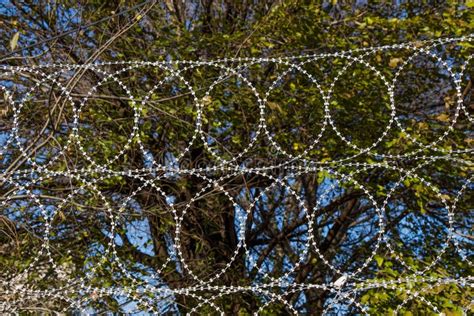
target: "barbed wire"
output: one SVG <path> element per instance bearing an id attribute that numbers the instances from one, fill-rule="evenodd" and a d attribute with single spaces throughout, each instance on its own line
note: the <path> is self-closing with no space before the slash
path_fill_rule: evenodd
<path id="1" fill-rule="evenodd" d="M 70 304 L 64 309 L 86 310 L 91 300 L 112 295 L 127 297 L 152 313 L 161 313 L 156 302 L 174 302 L 176 294 L 195 298 L 200 303 L 190 309 L 191 314 L 206 304 L 222 315 L 224 311 L 214 303 L 216 299 L 239 292 L 249 292 L 265 297 L 266 301 L 255 313 L 259 313 L 273 303 L 280 303 L 296 315 L 299 311 L 284 296 L 310 289 L 329 291 L 334 297 L 325 307 L 325 314 L 342 305 L 352 306 L 367 314 L 370 307 L 356 299 L 372 288 L 405 290 L 405 297 L 394 311 L 399 312 L 410 300 L 417 299 L 439 314 L 441 309 L 423 297 L 423 293 L 436 286 L 450 284 L 466 287 L 472 285 L 472 277 L 425 277 L 426 273 L 430 271 L 441 261 L 446 250 L 453 244 L 462 259 L 472 266 L 472 262 L 464 250 L 454 229 L 457 202 L 472 188 L 472 177 L 467 177 L 456 196 L 448 198 L 444 191 L 418 174 L 423 168 L 439 161 L 447 161 L 472 168 L 472 162 L 466 158 L 473 150 L 439 146 L 454 130 L 461 114 L 472 124 L 472 117 L 464 104 L 461 83 L 473 55 L 456 71 L 450 61 L 441 58 L 434 49 L 439 45 L 474 41 L 474 35 L 428 40 L 330 53 L 269 58 L 226 58 L 214 60 L 134 61 L 103 62 L 83 65 L 69 64 L 48 64 L 29 67 L 2 65 L 5 78 L 27 73 L 41 78 L 18 100 L 6 85 L 0 87 L 13 109 L 12 127 L 0 153 L 0 158 L 13 149 L 18 150 L 27 168 L 19 170 L 5 171 L 0 177 L 1 182 L 14 188 L 0 204 L 3 210 L 11 208 L 16 195 L 27 196 L 45 221 L 41 248 L 23 271 L 7 280 L 1 280 L 0 293 L 10 298 L 0 303 L 0 311 L 19 312 L 23 297 L 57 298 Z M 131 273 L 117 251 L 116 231 L 121 215 L 142 188 L 150 187 L 166 200 L 170 197 L 155 183 L 178 175 L 190 175 L 198 178 L 206 184 L 178 211 L 173 201 L 166 204 L 175 224 L 174 237 L 170 246 L 175 258 L 170 255 L 162 265 L 145 278 L 140 278 Z M 182 225 L 192 204 L 210 190 L 222 192 L 236 210 L 243 208 L 222 184 L 233 177 L 243 175 L 260 175 L 272 183 L 241 212 L 236 214 L 239 228 L 237 246 L 223 268 L 206 278 L 200 277 L 186 261 L 181 244 Z M 109 239 L 100 259 L 88 269 L 83 277 L 66 276 L 66 286 L 44 290 L 30 290 L 25 283 L 28 275 L 43 269 L 40 263 L 45 259 L 54 271 L 63 271 L 62 267 L 54 258 L 50 249 L 54 218 L 77 195 L 83 195 L 88 191 L 103 201 L 103 213 L 110 224 L 110 231 L 105 234 Z M 315 211 L 323 206 L 325 200 L 343 182 L 361 191 L 372 210 L 377 231 L 371 254 L 352 272 L 344 270 L 327 259 L 314 238 Z M 175 155 L 174 164 L 159 162 L 152 158 L 145 168 L 117 170 L 112 166 L 120 160 L 132 146 L 138 146 L 144 158 L 150 156 L 140 133 L 144 110 L 156 90 L 172 80 L 178 80 L 188 91 L 196 110 L 192 136 L 183 150 Z M 435 258 L 420 269 L 415 269 L 400 255 L 390 239 L 386 210 L 406 179 L 414 179 L 434 194 L 445 212 L 446 224 L 445 239 Z M 244 239 L 251 211 L 275 187 L 285 188 L 288 195 L 293 197 L 305 220 L 307 239 L 300 245 L 299 258 L 286 273 L 276 277 L 252 259 L 252 251 Z M 455 107 L 445 130 L 434 140 L 424 143 L 406 128 L 397 111 L 395 91 L 403 70 L 419 56 L 426 56 L 434 60 L 452 82 L 455 93 Z M 361 146 L 339 129 L 331 109 L 338 81 L 354 65 L 359 65 L 373 73 L 386 90 L 389 112 L 386 126 L 370 145 Z M 322 103 L 322 124 L 314 140 L 299 153 L 292 153 L 276 141 L 266 116 L 271 95 L 292 71 L 300 74 L 318 89 Z M 239 85 L 246 87 L 256 99 L 258 124 L 245 149 L 228 158 L 216 150 L 203 128 L 206 109 L 215 87 L 230 77 L 238 78 Z M 116 83 L 123 91 L 133 111 L 133 127 L 123 147 L 104 163 L 96 161 L 81 136 L 81 116 L 89 101 L 101 86 L 112 82 Z M 53 156 L 45 160 L 33 158 L 21 132 L 21 117 L 26 103 L 34 98 L 34 93 L 48 82 L 60 88 L 62 98 L 69 104 L 73 122 L 67 126 L 67 142 L 55 151 Z M 338 180 L 321 192 L 313 209 L 309 208 L 290 184 L 296 176 L 323 171 Z M 374 260 L 383 245 L 410 275 L 393 280 L 368 279 L 360 275 Z M 165 74 L 139 102 L 126 83 L 119 79 L 120 74 L 152 66 Z M 335 281 L 318 284 L 297 283 L 291 278 L 306 260 L 313 253 L 338 277 Z M 80 183 L 51 211 L 34 187 L 46 181 L 62 176 Z M 72 73 L 79 69 L 93 71 L 102 77 L 79 102 L 58 78 L 61 74 Z M 398 172 L 399 178 L 385 193 L 382 204 L 357 176 L 374 168 Z M 115 176 L 124 176 L 142 184 L 126 197 L 117 211 L 98 185 Z M 248 270 L 258 270 L 260 282 L 254 282 L 252 286 L 216 285 L 242 253 L 248 260 Z M 353 154 L 339 159 L 318 160 L 309 158 L 313 149 L 323 141 L 323 134 L 332 131 Z M 411 50 L 413 54 L 399 65 L 391 79 L 367 60 L 372 54 L 400 49 Z M 244 70 L 263 63 L 273 63 L 287 68 L 262 92 L 244 75 Z M 340 58 L 347 61 L 324 91 L 318 78 L 304 67 L 329 58 Z M 265 139 L 282 159 L 261 167 L 246 166 L 240 161 L 256 147 L 259 139 Z M 203 96 L 199 96 L 185 74 L 200 67 L 211 67 L 220 71 L 220 75 L 207 88 Z M 131 282 L 127 286 L 115 284 L 109 287 L 96 287 L 90 282 L 107 263 L 117 267 Z M 182 288 L 170 288 L 162 284 L 160 276 L 174 260 L 196 285 Z M 387 141 L 388 133 L 396 128 L 418 149 L 400 153 L 381 153 L 377 146 Z M 74 147 L 88 163 L 88 167 L 59 170 L 54 166 Z M 212 159 L 202 167 L 181 164 L 193 146 L 203 146 Z M 400 160 L 416 161 L 416 167 L 400 167 Z M 400 284 L 419 284 L 416 290 L 403 288 Z M 363 155 L 374 158 L 371 162 L 356 161 Z M 340 167 L 353 167 L 353 172 L 340 171 Z M 272 173 L 277 169 L 284 171 L 279 176 Z M 119 66 L 118 70 L 112 71 L 110 66 Z M 472 309 L 466 305 L 465 314 Z"/>

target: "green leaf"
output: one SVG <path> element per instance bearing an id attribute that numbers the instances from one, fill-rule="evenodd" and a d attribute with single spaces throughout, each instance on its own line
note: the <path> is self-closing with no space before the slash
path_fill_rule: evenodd
<path id="1" fill-rule="evenodd" d="M 268 101 L 267 103 L 269 108 L 272 110 L 276 110 L 281 113 L 284 113 L 283 109 L 281 107 L 278 103 L 274 102 L 272 102 Z"/>
<path id="2" fill-rule="evenodd" d="M 378 267 L 381 267 L 383 263 L 384 260 L 383 257 L 379 256 L 380 255 L 375 255 L 374 258 L 376 260 Z"/>
<path id="3" fill-rule="evenodd" d="M 15 49 L 17 46 L 19 38 L 20 33 L 18 32 L 16 32 L 13 36 L 11 40 L 10 41 L 10 47 L 11 51 L 15 50 Z"/>
<path id="4" fill-rule="evenodd" d="M 318 172 L 318 180 L 317 178 L 318 184 L 321 184 L 325 179 L 329 177 L 329 173 L 325 170 L 321 170 L 323 171 Z"/>
<path id="5" fill-rule="evenodd" d="M 421 214 L 426 214 L 426 209 L 425 209 L 423 204 L 422 201 L 418 200 L 417 201 L 417 205 L 419 206 Z"/>
<path id="6" fill-rule="evenodd" d="M 395 68 L 403 61 L 399 58 L 391 58 L 389 62 L 389 67 L 391 68 Z"/>

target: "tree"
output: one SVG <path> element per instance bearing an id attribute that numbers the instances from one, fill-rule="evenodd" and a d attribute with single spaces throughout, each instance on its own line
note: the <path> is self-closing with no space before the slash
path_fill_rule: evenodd
<path id="1" fill-rule="evenodd" d="M 471 35 L 473 15 L 468 3 L 345 5 L 336 1 L 319 3 L 308 1 L 203 1 L 127 2 L 7 2 L 0 4 L 3 65 L 35 67 L 2 72 L 4 107 L 2 121 L 1 252 L 2 298 L 5 310 L 43 311 L 79 308 L 63 297 L 79 300 L 83 307 L 99 311 L 149 310 L 159 313 L 217 313 L 244 315 L 258 311 L 269 315 L 295 312 L 312 315 L 324 313 L 441 313 L 456 315 L 473 311 L 469 283 L 472 270 L 472 167 L 470 163 L 472 140 L 472 38 L 450 42 L 422 42 L 430 39 Z M 143 60 L 150 63 L 103 64 L 92 67 L 41 67 L 45 64 L 91 64 Z M 220 58 L 265 57 L 264 61 L 243 60 L 214 63 L 174 63 L 169 61 L 211 61 Z M 284 57 L 361 50 L 355 53 L 290 59 Z M 412 45 L 381 50 L 367 48 L 408 42 Z M 265 129 L 261 126 L 260 111 L 264 108 Z M 282 281 L 253 289 L 254 284 L 268 284 L 276 279 Z M 17 121 L 16 137 L 9 136 Z M 251 168 L 245 173 L 234 166 Z M 41 300 L 30 291 L 40 291 Z"/>

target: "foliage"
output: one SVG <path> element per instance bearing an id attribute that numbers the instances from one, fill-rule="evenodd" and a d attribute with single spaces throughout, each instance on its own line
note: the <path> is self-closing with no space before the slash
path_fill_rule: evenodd
<path id="1" fill-rule="evenodd" d="M 244 237 L 252 255 L 239 251 L 233 264 L 215 284 L 248 286 L 280 275 L 299 262 L 308 235 L 307 218 L 300 202 L 313 214 L 313 237 L 325 259 L 340 270 L 351 273 L 366 265 L 358 274 L 360 290 L 351 297 L 376 315 L 397 311 L 405 315 L 434 313 L 433 307 L 449 316 L 473 312 L 472 293 L 467 284 L 449 283 L 433 286 L 426 279 L 370 289 L 370 282 L 388 282 L 415 277 L 418 270 L 426 278 L 465 278 L 472 274 L 472 182 L 472 168 L 469 162 L 473 136 L 472 125 L 472 61 L 462 79 L 463 102 L 471 114 L 461 112 L 450 134 L 430 149 L 420 147 L 432 143 L 448 128 L 455 114 L 456 93 L 452 78 L 438 61 L 421 53 L 405 65 L 414 51 L 402 49 L 358 55 L 377 69 L 390 82 L 398 75 L 394 94 L 398 118 L 405 130 L 394 126 L 369 153 L 360 154 L 328 127 L 314 147 L 309 147 L 322 130 L 325 104 L 318 87 L 306 76 L 288 66 L 268 62 L 250 65 L 241 74 L 263 94 L 282 73 L 281 84 L 276 84 L 266 100 L 266 118 L 270 134 L 283 150 L 314 162 L 324 162 L 329 167 L 295 176 L 281 167 L 269 176 L 257 173 L 224 177 L 217 187 L 209 187 L 206 177 L 167 174 L 159 171 L 142 179 L 117 173 L 104 177 L 97 173 L 37 179 L 39 172 L 3 180 L 1 188 L 2 210 L 0 221 L 0 276 L 5 280 L 22 271 L 34 260 L 47 267 L 47 256 L 38 256 L 45 219 L 38 213 L 40 203 L 55 214 L 51 233 L 51 255 L 70 277 L 84 277 L 90 264 L 98 266 L 90 282 L 97 287 L 138 286 L 131 279 L 145 280 L 156 271 L 167 288 L 184 288 L 197 285 L 173 257 L 169 244 L 175 242 L 176 221 L 164 196 L 171 197 L 178 213 L 183 216 L 180 238 L 183 258 L 195 275 L 206 280 L 227 264 L 240 240 L 236 220 L 239 209 L 251 209 Z M 1 55 L 3 64 L 29 66 L 51 63 L 87 63 L 132 60 L 208 60 L 226 57 L 272 57 L 341 51 L 474 33 L 474 13 L 469 2 L 465 5 L 450 1 L 433 4 L 409 3 L 346 4 L 336 1 L 270 1 L 195 0 L 151 2 L 122 14 L 118 13 L 141 3 L 104 1 L 0 2 Z M 34 88 L 19 117 L 21 138 L 30 161 L 24 158 L 17 144 L 8 145 L 0 161 L 3 179 L 53 159 L 52 169 L 62 171 L 105 165 L 115 171 L 146 168 L 151 161 L 171 165 L 192 139 L 197 115 L 195 101 L 186 83 L 159 67 L 141 66 L 115 74 L 117 79 L 126 83 L 132 97 L 115 81 L 105 76 L 120 69 L 112 65 L 100 72 L 61 72 L 35 88 L 42 75 L 33 73 L 1 74 L 1 84 L 18 99 L 24 98 L 28 89 Z M 238 162 L 254 167 L 275 165 L 287 159 L 267 140 L 260 137 L 249 152 L 245 152 L 259 124 L 258 99 L 240 76 L 229 76 L 206 94 L 210 84 L 224 72 L 218 67 L 202 66 L 181 70 L 203 105 L 203 131 L 209 140 L 207 149 L 196 140 L 179 163 L 190 168 L 218 164 L 213 152 L 225 159 L 244 153 Z M 367 148 L 381 137 L 392 115 L 385 81 L 357 60 L 339 75 L 351 61 L 341 55 L 300 65 L 306 72 L 318 80 L 326 94 L 336 77 L 329 110 L 340 133 L 359 148 Z M 314 288 L 284 296 L 298 312 L 317 315 L 334 302 L 333 313 L 361 313 L 348 299 L 339 301 L 331 291 Z M 312 251 L 291 276 L 291 283 L 328 284 L 341 277 Z M 248 315 L 264 305 L 268 294 L 243 292 L 222 296 L 213 302 L 228 314 Z M 434 46 L 430 51 L 449 62 L 456 73 L 472 53 L 473 43 L 468 41 Z M 85 294 L 87 303 L 98 311 L 126 311 L 131 307 L 116 297 Z M 64 286 L 65 277 L 60 278 L 51 270 L 42 275 L 32 274 L 22 281 L 34 290 Z M 188 312 L 200 302 L 191 296 L 178 295 L 157 307 L 164 313 Z M 59 149 L 68 143 L 74 108 L 83 102 L 78 139 L 89 157 L 81 155 L 78 146 L 72 144 L 62 156 Z M 68 304 L 56 298 L 47 301 L 22 299 L 23 309 L 60 309 Z M 117 216 L 116 254 L 106 252 L 111 215 Z M 1 138 L 5 138 L 14 121 L 7 99 L 0 123 Z M 379 211 L 372 202 L 382 205 L 387 239 L 378 246 Z M 440 159 L 382 158 L 372 153 L 395 155 L 417 151 L 417 157 L 438 155 Z M 267 315 L 290 313 L 287 306 L 277 300 L 262 311 Z M 454 238 L 445 245 L 450 223 L 446 210 L 454 206 Z M 132 137 L 134 112 L 140 111 L 139 137 Z M 65 98 L 59 84 L 70 88 L 72 101 Z M 199 314 L 216 312 L 208 305 L 202 305 Z M 91 87 L 103 79 L 103 83 L 84 100 Z M 355 156 L 351 161 L 365 166 L 336 163 Z M 115 255 L 129 275 L 118 270 Z M 223 175 L 218 173 L 205 176 L 214 181 Z M 446 160 L 439 150 L 453 151 Z M 247 268 L 252 257 L 259 268 Z M 27 186 L 18 191 L 12 181 Z M 39 197 L 30 200 L 27 189 Z M 81 31 L 57 36 L 80 27 Z M 99 263 L 104 252 L 108 262 Z"/>

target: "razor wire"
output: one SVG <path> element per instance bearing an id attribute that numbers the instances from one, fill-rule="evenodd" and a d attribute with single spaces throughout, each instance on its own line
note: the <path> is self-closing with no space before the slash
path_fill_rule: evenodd
<path id="1" fill-rule="evenodd" d="M 451 61 L 439 57 L 435 49 L 440 45 L 463 42 L 472 43 L 473 35 L 319 54 L 260 58 L 227 58 L 212 60 L 117 61 L 88 64 L 50 64 L 28 67 L 3 65 L 3 77 L 23 76 L 28 81 L 26 74 L 40 78 L 19 100 L 12 91 L 13 85 L 1 86 L 6 102 L 13 107 L 12 127 L 5 138 L 0 157 L 6 156 L 9 149 L 19 151 L 19 158 L 27 167 L 9 172 L 7 166 L 0 178 L 10 193 L 1 203 L 2 210 L 9 210 L 18 194 L 34 204 L 44 222 L 42 246 L 32 261 L 18 274 L 1 280 L 1 293 L 9 299 L 0 303 L 3 312 L 20 312 L 23 298 L 53 298 L 68 302 L 66 310 L 86 310 L 90 300 L 106 296 L 124 297 L 139 304 L 139 308 L 152 313 L 161 313 L 155 302 L 173 302 L 176 295 L 190 296 L 200 302 L 189 313 L 198 312 L 204 304 L 221 314 L 225 313 L 214 301 L 219 298 L 245 292 L 266 297 L 266 302 L 254 313 L 258 314 L 274 302 L 284 304 L 289 312 L 298 314 L 298 310 L 284 296 L 311 289 L 318 289 L 332 293 L 333 299 L 325 308 L 325 314 L 343 304 L 357 308 L 362 313 L 368 313 L 369 306 L 356 298 L 369 289 L 400 289 L 400 285 L 426 284 L 415 290 L 406 290 L 404 301 L 394 309 L 396 313 L 411 300 L 420 300 L 436 313 L 442 314 L 437 306 L 422 296 L 432 287 L 453 284 L 464 287 L 472 286 L 472 277 L 426 277 L 425 273 L 435 268 L 448 248 L 454 245 L 460 257 L 472 267 L 472 253 L 461 244 L 453 227 L 456 217 L 456 205 L 463 195 L 472 194 L 472 175 L 468 175 L 457 195 L 449 197 L 417 172 L 424 167 L 443 161 L 460 164 L 472 172 L 472 162 L 466 158 L 472 149 L 458 149 L 439 145 L 455 130 L 460 115 L 472 125 L 472 115 L 464 103 L 462 82 L 471 63 L 472 53 L 457 70 Z M 251 250 L 245 242 L 246 224 L 253 208 L 264 197 L 262 193 L 238 215 L 238 243 L 226 265 L 207 279 L 200 277 L 186 261 L 181 244 L 182 225 L 192 204 L 209 190 L 221 192 L 236 209 L 243 208 L 221 183 L 238 175 L 259 175 L 272 183 L 264 192 L 269 192 L 278 186 L 283 187 L 293 196 L 305 219 L 308 237 L 301 247 L 299 260 L 285 273 L 275 278 L 251 260 L 247 269 L 257 269 L 263 281 L 247 286 L 217 284 L 243 252 L 245 258 L 252 258 Z M 309 208 L 289 184 L 298 175 L 323 172 L 358 188 L 375 210 L 377 233 L 372 253 L 352 272 L 345 271 L 327 259 L 314 238 L 315 210 L 322 207 L 324 198 L 336 189 L 337 184 L 330 184 L 319 198 L 313 209 Z M 118 255 L 116 234 L 119 218 L 141 189 L 150 187 L 166 200 L 170 198 L 156 182 L 160 180 L 182 176 L 194 176 L 207 184 L 178 209 L 172 200 L 166 206 L 174 221 L 174 236 L 168 246 L 173 254 L 162 265 L 145 278 L 136 277 Z M 63 276 L 67 281 L 64 287 L 41 290 L 31 289 L 24 283 L 29 274 L 48 269 L 40 266 L 43 259 L 60 275 L 65 268 L 54 259 L 51 241 L 55 218 L 59 217 L 61 208 L 76 196 L 87 192 L 102 200 L 104 220 L 109 221 L 108 241 L 99 260 L 88 267 L 84 277 Z M 408 179 L 414 179 L 433 192 L 446 210 L 447 234 L 437 257 L 422 269 L 413 269 L 397 252 L 388 233 L 385 212 L 397 190 Z M 431 58 L 452 81 L 455 93 L 454 109 L 447 125 L 437 138 L 423 143 L 403 122 L 397 108 L 396 89 L 405 68 L 420 56 Z M 334 97 L 339 80 L 354 64 L 371 71 L 385 89 L 388 122 L 371 144 L 360 145 L 349 135 L 344 134 L 333 115 Z M 152 158 L 143 141 L 144 110 L 158 88 L 176 79 L 187 90 L 194 110 L 192 135 L 173 158 L 174 163 L 158 162 Z M 287 75 L 295 73 L 302 76 L 320 91 L 322 113 L 318 135 L 300 151 L 292 151 L 280 144 L 268 118 L 270 100 L 273 91 L 280 88 Z M 80 117 L 100 87 L 111 83 L 118 85 L 133 111 L 133 128 L 119 150 L 105 163 L 95 161 L 81 134 L 86 128 Z M 248 113 L 257 117 L 255 129 L 249 137 L 247 146 L 240 153 L 225 154 L 204 128 L 207 121 L 206 112 L 213 99 L 213 88 L 231 78 L 237 78 L 238 88 L 244 86 L 256 100 L 255 113 Z M 41 90 L 45 82 L 60 88 L 60 93 L 72 116 L 66 127 L 66 143 L 58 145 L 51 157 L 40 159 L 31 155 L 31 148 L 21 133 L 25 102 L 34 101 L 36 90 Z M 371 264 L 382 247 L 386 247 L 410 275 L 393 280 L 367 279 L 360 275 Z M 292 277 L 308 258 L 311 252 L 337 276 L 337 280 L 318 284 L 292 282 Z M 59 177 L 76 181 L 81 184 L 52 210 L 33 187 Z M 386 188 L 386 197 L 382 203 L 376 201 L 373 193 L 356 177 L 375 168 L 396 172 L 401 175 L 391 188 Z M 139 187 L 121 203 L 118 212 L 99 188 L 100 183 L 117 176 L 141 183 Z M 144 68 L 154 69 L 166 75 L 150 88 L 147 95 L 139 100 L 120 75 Z M 312 151 L 324 141 L 324 134 L 333 133 L 352 154 L 338 159 L 311 159 Z M 64 74 L 76 74 L 83 72 L 97 73 L 97 85 L 87 87 L 88 93 L 79 97 L 65 84 L 57 78 Z M 249 69 L 264 64 L 273 64 L 286 68 L 264 89 L 257 86 L 245 76 Z M 271 154 L 285 157 L 279 163 L 255 167 L 242 164 L 243 159 L 252 155 L 262 139 L 276 151 Z M 90 282 L 107 263 L 117 268 L 130 280 L 130 285 L 97 286 Z M 399 50 L 411 51 L 411 56 L 400 62 L 391 78 L 375 64 L 372 56 Z M 183 288 L 163 286 L 161 276 L 174 260 L 195 285 Z M 307 68 L 329 59 L 344 60 L 345 64 L 327 85 Z M 402 132 L 406 140 L 418 148 L 405 152 L 380 152 L 379 148 L 394 129 Z M 187 77 L 188 72 L 211 69 L 219 70 L 219 76 L 199 94 Z M 202 146 L 212 158 L 212 164 L 196 167 L 179 164 L 195 145 Z M 139 148 L 144 160 L 149 160 L 147 167 L 118 169 L 112 166 L 121 161 L 131 147 Z M 75 148 L 89 166 L 75 169 L 60 170 L 56 165 L 63 159 L 71 156 L 71 148 Z M 397 161 L 415 161 L 416 167 L 401 167 Z M 283 177 L 275 176 L 273 172 L 278 169 L 286 171 Z M 345 172 L 343 167 L 353 167 L 357 171 Z M 371 157 L 371 162 L 361 161 L 359 157 Z M 466 314 L 473 308 L 466 305 Z"/>

